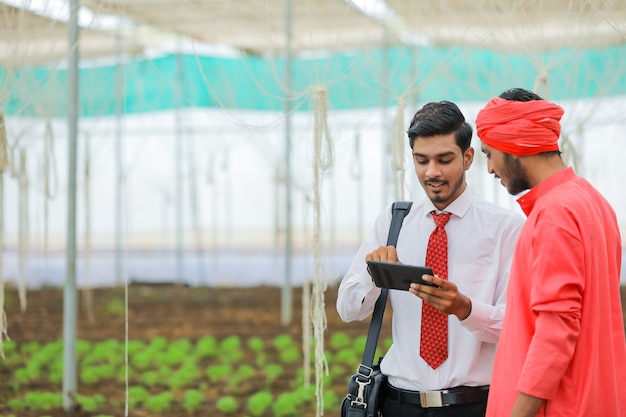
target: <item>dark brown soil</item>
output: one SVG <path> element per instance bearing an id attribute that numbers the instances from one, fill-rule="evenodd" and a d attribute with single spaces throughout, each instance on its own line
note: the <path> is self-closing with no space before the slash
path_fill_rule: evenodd
<path id="1" fill-rule="evenodd" d="M 239 335 L 244 339 L 254 335 L 268 340 L 286 332 L 301 342 L 302 332 L 302 289 L 293 289 L 293 319 L 291 325 L 285 327 L 281 325 L 281 289 L 274 287 L 237 288 L 215 288 L 166 285 L 132 284 L 128 289 L 128 336 L 130 340 L 148 340 L 161 335 L 169 340 L 188 338 L 193 342 L 206 335 L 224 338 L 230 335 Z M 63 339 L 63 289 L 49 288 L 27 291 L 27 311 L 21 312 L 16 288 L 5 288 L 9 338 L 17 344 L 33 341 L 48 342 Z M 124 313 L 125 288 L 102 288 L 93 290 L 93 320 L 89 320 L 88 309 L 84 306 L 85 292 L 79 292 L 80 305 L 77 338 L 96 342 L 111 339 L 124 340 L 126 317 Z M 97 412 L 78 411 L 68 414 L 60 410 L 42 412 L 27 411 L 11 412 L 6 404 L 16 394 L 12 388 L 12 375 L 0 364 L 0 415 L 22 417 L 67 417 L 94 417 L 104 415 L 119 417 L 124 415 L 124 408 L 119 406 L 125 402 L 125 383 L 103 382 L 94 385 L 78 387 L 79 393 L 86 395 L 100 394 L 118 405 L 107 405 Z M 327 325 L 326 336 L 340 331 L 354 337 L 367 334 L 369 320 L 358 323 L 343 323 L 335 311 L 336 287 L 330 287 L 325 294 Z M 215 407 L 215 401 L 224 395 L 231 394 L 243 398 L 256 390 L 253 386 L 242 392 L 233 391 L 224 386 L 211 387 L 209 383 L 207 404 L 194 413 L 188 413 L 179 404 L 165 414 L 170 417 L 223 416 Z M 301 361 L 286 370 L 290 377 L 283 378 L 285 386 L 273 385 L 276 392 L 289 391 Z M 61 386 L 53 386 L 46 380 L 21 388 L 21 392 L 31 390 L 61 392 Z M 346 379 L 342 378 L 326 389 L 334 390 L 340 398 L 344 396 L 347 378 L 355 369 L 346 370 Z M 390 314 L 386 314 L 381 339 L 390 336 Z M 158 415 L 142 409 L 129 409 L 129 416 L 145 416 Z M 315 416 L 314 406 L 302 417 Z M 626 287 L 622 287 L 622 300 L 626 299 Z M 232 415 L 245 416 L 245 410 Z M 325 415 L 337 415 L 335 411 Z"/>
<path id="2" fill-rule="evenodd" d="M 279 334 L 288 334 L 301 343 L 302 335 L 302 288 L 293 288 L 293 319 L 289 326 L 281 326 L 281 289 L 276 287 L 234 288 L 214 288 L 171 285 L 134 284 L 128 287 L 128 340 L 148 340 L 161 335 L 170 340 L 185 338 L 195 341 L 208 334 L 220 339 L 237 334 L 244 340 L 251 336 L 259 336 L 269 341 Z M 27 291 L 27 309 L 21 313 L 17 289 L 6 288 L 6 311 L 8 319 L 8 332 L 10 339 L 18 344 L 31 341 L 50 342 L 63 339 L 63 292 L 58 287 Z M 84 306 L 87 294 L 82 290 L 78 295 L 80 302 L 77 338 L 92 341 L 103 341 L 109 339 L 125 340 L 126 317 L 124 313 L 125 287 L 117 288 L 101 288 L 92 290 L 93 308 L 93 321 L 89 320 L 88 309 Z M 95 413 L 79 412 L 68 414 L 60 410 L 45 413 L 29 411 L 10 412 L 6 404 L 12 398 L 11 375 L 3 374 L 0 361 L 0 416 L 39 417 L 45 416 L 56 417 L 71 415 L 77 417 L 93 417 L 102 415 L 123 416 L 124 409 L 109 407 Z M 369 322 L 343 323 L 335 311 L 336 287 L 329 287 L 325 294 L 327 322 L 326 340 L 332 332 L 343 332 L 352 337 L 367 334 Z M 233 392 L 225 387 L 209 387 L 207 405 L 192 415 L 179 406 L 166 413 L 168 417 L 223 416 L 215 408 L 214 402 L 224 395 L 232 394 L 245 400 L 245 396 L 257 389 L 248 387 L 246 392 Z M 102 394 L 105 398 L 124 403 L 125 383 L 103 382 L 96 385 L 78 386 L 79 393 L 86 395 Z M 297 371 L 302 365 L 301 361 L 288 367 L 285 371 L 290 377 L 281 378 L 284 386 L 275 385 L 271 388 L 279 392 L 289 392 Z M 344 397 L 347 379 L 359 363 L 355 363 L 336 387 L 327 387 L 336 390 L 339 397 Z M 61 392 L 61 386 L 51 386 L 47 381 L 31 384 L 31 390 Z M 390 335 L 390 314 L 386 314 L 381 339 Z M 142 416 L 155 415 L 143 410 L 130 410 L 129 416 Z M 313 407 L 305 416 L 315 416 Z M 29 387 L 21 387 L 23 393 Z M 243 416 L 243 411 L 234 415 Z"/>

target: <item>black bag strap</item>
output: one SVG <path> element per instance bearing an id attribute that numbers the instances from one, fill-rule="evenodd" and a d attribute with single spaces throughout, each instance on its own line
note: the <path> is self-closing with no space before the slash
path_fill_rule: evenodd
<path id="1" fill-rule="evenodd" d="M 383 287 L 375 305 L 369 329 L 366 343 L 362 360 L 362 365 L 372 368 L 375 353 L 381 328 L 389 290 Z M 398 201 L 393 203 L 392 208 L 392 218 L 387 241 L 387 246 L 396 246 L 398 237 L 404 218 L 410 210 L 412 202 L 408 201 Z"/>

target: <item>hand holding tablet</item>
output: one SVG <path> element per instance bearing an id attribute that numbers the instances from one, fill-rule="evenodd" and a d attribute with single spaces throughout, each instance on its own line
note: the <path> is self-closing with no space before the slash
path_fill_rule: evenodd
<path id="1" fill-rule="evenodd" d="M 429 286 L 436 287 L 436 285 L 422 280 L 422 274 L 434 275 L 432 269 L 428 267 L 376 261 L 371 260 L 366 262 L 376 286 L 383 288 L 403 290 L 408 291 L 411 283 L 416 283 Z"/>

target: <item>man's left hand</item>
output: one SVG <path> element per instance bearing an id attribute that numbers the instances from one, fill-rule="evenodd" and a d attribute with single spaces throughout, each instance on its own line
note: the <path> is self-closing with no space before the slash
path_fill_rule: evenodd
<path id="1" fill-rule="evenodd" d="M 434 307 L 438 310 L 446 314 L 453 314 L 457 316 L 459 320 L 463 320 L 468 317 L 471 312 L 471 299 L 458 291 L 458 287 L 453 283 L 442 279 L 435 275 L 428 275 L 426 274 L 421 277 L 426 281 L 436 285 L 438 287 L 434 287 L 413 283 L 410 286 L 409 291 Z"/>

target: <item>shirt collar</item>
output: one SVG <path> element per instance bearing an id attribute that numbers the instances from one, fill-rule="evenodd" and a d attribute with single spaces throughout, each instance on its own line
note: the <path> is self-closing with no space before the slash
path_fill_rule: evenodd
<path id="1" fill-rule="evenodd" d="M 535 203 L 543 196 L 556 187 L 576 177 L 576 175 L 572 167 L 568 167 L 550 176 L 531 189 L 524 195 L 518 198 L 517 201 L 524 213 L 528 216 L 534 207 Z"/>
<path id="2" fill-rule="evenodd" d="M 451 203 L 442 211 L 439 211 L 434 205 L 430 199 L 426 199 L 424 206 L 424 212 L 421 214 L 428 217 L 430 212 L 435 211 L 436 213 L 440 213 L 444 212 L 451 213 L 455 216 L 462 217 L 466 214 L 469 209 L 471 205 L 473 200 L 473 196 L 468 185 L 461 195 L 458 197 Z"/>

